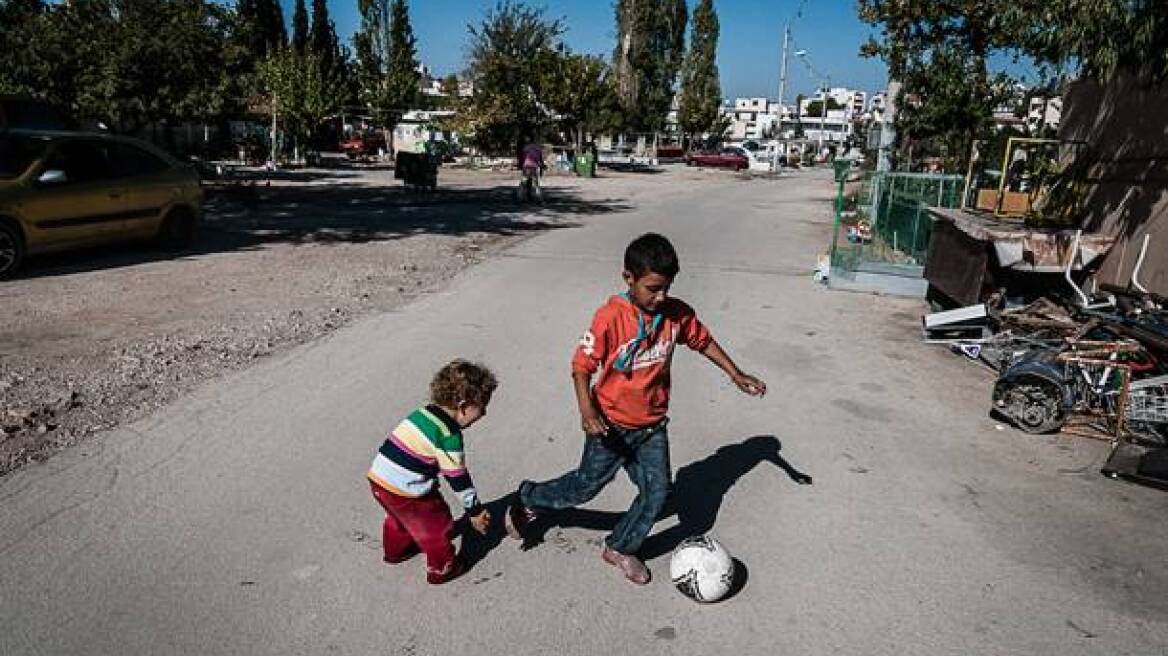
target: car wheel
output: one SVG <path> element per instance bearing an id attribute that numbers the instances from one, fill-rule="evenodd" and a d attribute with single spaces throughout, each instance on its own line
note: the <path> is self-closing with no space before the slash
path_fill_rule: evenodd
<path id="1" fill-rule="evenodd" d="M 0 279 L 9 278 L 19 269 L 23 261 L 25 249 L 23 236 L 17 226 L 6 221 L 0 221 Z"/>
<path id="2" fill-rule="evenodd" d="M 176 207 L 169 212 L 163 222 L 158 237 L 158 245 L 166 251 L 180 251 L 190 247 L 194 242 L 198 228 L 198 222 L 194 212 L 185 207 Z"/>

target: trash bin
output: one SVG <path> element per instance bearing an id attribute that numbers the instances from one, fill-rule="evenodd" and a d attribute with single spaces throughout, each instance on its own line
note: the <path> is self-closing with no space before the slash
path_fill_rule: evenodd
<path id="1" fill-rule="evenodd" d="M 596 162 L 594 156 L 589 152 L 584 152 L 577 155 L 575 159 L 575 166 L 576 174 L 582 177 L 595 177 Z"/>
<path id="2" fill-rule="evenodd" d="M 842 182 L 846 181 L 847 175 L 851 168 L 851 160 L 840 158 L 835 158 L 832 163 L 834 171 L 834 177 L 836 182 Z"/>

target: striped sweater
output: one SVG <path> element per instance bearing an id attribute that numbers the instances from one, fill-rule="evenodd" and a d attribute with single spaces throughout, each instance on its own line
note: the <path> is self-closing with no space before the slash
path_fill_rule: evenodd
<path id="1" fill-rule="evenodd" d="M 460 427 L 446 412 L 436 405 L 429 405 L 414 411 L 394 429 L 383 443 L 373 461 L 367 476 L 372 482 L 394 494 L 406 497 L 420 497 L 433 491 L 439 474 L 446 479 L 467 510 L 475 508 L 480 504 L 471 478 L 465 466 L 463 437 Z"/>

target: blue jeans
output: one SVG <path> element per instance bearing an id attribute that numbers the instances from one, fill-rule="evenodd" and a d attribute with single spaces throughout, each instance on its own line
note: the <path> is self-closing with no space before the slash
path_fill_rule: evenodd
<path id="1" fill-rule="evenodd" d="M 669 493 L 671 473 L 666 419 L 653 426 L 635 430 L 612 426 L 604 437 L 587 437 L 579 468 L 558 478 L 540 483 L 525 481 L 519 487 L 519 498 L 524 505 L 533 510 L 557 510 L 578 506 L 594 498 L 622 466 L 638 489 L 638 495 L 606 540 L 606 544 L 615 551 L 625 554 L 636 554 L 662 511 Z"/>

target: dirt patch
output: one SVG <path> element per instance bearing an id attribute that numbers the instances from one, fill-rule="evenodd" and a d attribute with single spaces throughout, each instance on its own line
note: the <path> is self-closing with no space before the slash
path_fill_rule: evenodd
<path id="1" fill-rule="evenodd" d="M 637 180 L 580 181 L 570 178 L 550 179 L 545 207 L 519 206 L 514 200 L 514 174 L 442 170 L 438 192 L 421 194 L 404 190 L 385 169 L 294 172 L 252 187 L 210 195 L 204 232 L 195 251 L 174 259 L 138 245 L 32 261 L 22 278 L 0 284 L 0 475 L 44 458 L 88 435 L 146 415 L 199 384 L 335 330 L 359 316 L 393 309 L 444 284 L 456 273 L 527 236 L 573 225 L 589 215 L 627 210 L 623 202 L 596 198 L 602 193 L 627 191 Z"/>

